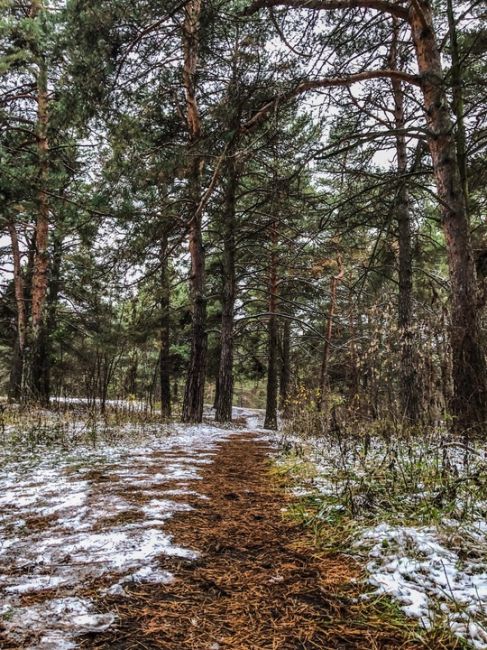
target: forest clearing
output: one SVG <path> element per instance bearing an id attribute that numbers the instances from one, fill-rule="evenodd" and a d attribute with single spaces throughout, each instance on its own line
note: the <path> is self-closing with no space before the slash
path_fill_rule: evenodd
<path id="1" fill-rule="evenodd" d="M 455 649 L 487 649 L 487 11 L 479 0 L 0 0 L 0 623 L 1 649 L 160 648 L 168 650 Z"/>

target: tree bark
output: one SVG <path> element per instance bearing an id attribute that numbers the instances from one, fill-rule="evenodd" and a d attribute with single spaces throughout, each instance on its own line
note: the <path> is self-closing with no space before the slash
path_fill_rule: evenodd
<path id="1" fill-rule="evenodd" d="M 8 388 L 8 401 L 11 403 L 20 401 L 22 397 L 22 384 L 24 360 L 22 352 L 20 348 L 18 335 L 15 340 L 11 361 Z"/>
<path id="2" fill-rule="evenodd" d="M 192 307 L 192 335 L 190 359 L 183 403 L 182 418 L 184 422 L 202 422 L 207 349 L 206 320 L 205 269 L 205 256 L 202 237 L 201 181 L 203 158 L 199 150 L 199 142 L 201 135 L 201 126 L 195 86 L 195 78 L 197 70 L 199 43 L 199 25 L 201 10 L 201 0 L 190 0 L 184 7 L 183 40 L 184 62 L 183 79 L 186 101 L 186 113 L 189 137 L 188 147 L 190 160 L 188 176 L 188 202 L 190 207 L 189 232 L 189 247 L 191 262 L 190 288 Z"/>
<path id="3" fill-rule="evenodd" d="M 288 403 L 290 379 L 291 374 L 290 361 L 290 341 L 291 325 L 290 320 L 286 319 L 285 318 L 282 330 L 281 357 L 279 395 L 280 407 L 285 416 L 288 409 Z"/>
<path id="4" fill-rule="evenodd" d="M 454 392 L 451 407 L 458 428 L 462 430 L 480 429 L 487 419 L 487 369 L 484 351 L 481 344 L 476 276 L 468 217 L 450 116 L 439 50 L 436 43 L 431 6 L 426 0 L 418 0 L 410 6 L 409 17 L 422 84 L 425 114 L 430 133 L 429 144 L 438 195 L 441 205 L 443 227 L 446 239 L 451 285 L 451 339 Z"/>
<path id="5" fill-rule="evenodd" d="M 21 399 L 23 369 L 27 330 L 27 315 L 25 301 L 25 288 L 22 272 L 21 257 L 17 231 L 14 223 L 9 221 L 8 226 L 11 242 L 14 276 L 14 290 L 16 303 L 17 319 L 17 334 L 13 357 L 9 383 L 9 400 L 15 401 Z"/>
<path id="6" fill-rule="evenodd" d="M 48 248 L 49 218 L 49 202 L 47 190 L 49 177 L 48 106 L 48 91 L 47 66 L 42 52 L 37 52 L 37 148 L 39 172 L 38 177 L 38 204 L 35 235 L 34 263 L 31 288 L 31 305 L 30 326 L 28 334 L 28 351 L 23 394 L 23 399 L 38 401 L 41 396 L 42 368 L 43 322 L 45 315 L 45 305 L 47 296 L 49 263 Z M 42 0 L 33 0 L 31 7 L 30 15 L 34 20 L 44 10 Z"/>
<path id="7" fill-rule="evenodd" d="M 468 212 L 469 194 L 468 185 L 466 133 L 464 115 L 464 100 L 462 71 L 458 41 L 456 24 L 453 5 L 453 0 L 447 0 L 447 12 L 449 31 L 450 51 L 452 64 L 451 67 L 451 77 L 453 101 L 453 110 L 456 120 L 456 127 L 455 131 L 458 163 L 461 180 Z"/>
<path id="8" fill-rule="evenodd" d="M 14 289 L 16 302 L 17 316 L 17 331 L 19 350 L 23 353 L 26 341 L 27 317 L 25 303 L 25 290 L 22 272 L 20 248 L 16 228 L 14 222 L 9 222 L 8 226 L 11 242 L 12 254 L 14 273 Z"/>
<path id="9" fill-rule="evenodd" d="M 235 266 L 236 249 L 235 242 L 235 228 L 236 194 L 238 182 L 238 171 L 235 156 L 235 147 L 231 147 L 228 153 L 226 171 L 225 203 L 222 227 L 223 243 L 223 281 L 222 304 L 221 333 L 221 348 L 217 386 L 216 414 L 215 419 L 220 422 L 229 422 L 232 418 L 233 390 L 234 327 L 234 312 L 236 287 Z"/>
<path id="10" fill-rule="evenodd" d="M 190 228 L 190 246 L 191 268 L 190 288 L 192 307 L 192 331 L 190 359 L 184 397 L 182 417 L 184 422 L 202 422 L 207 350 L 205 276 L 205 259 L 201 228 L 201 215 L 196 218 L 193 218 Z M 194 176 L 190 182 L 193 186 L 192 193 L 193 199 L 200 196 L 199 190 L 200 186 L 199 180 L 200 174 L 198 161 L 198 167 L 193 169 Z"/>
<path id="11" fill-rule="evenodd" d="M 171 417 L 171 388 L 170 383 L 171 379 L 170 358 L 170 286 L 168 258 L 168 238 L 166 233 L 163 233 L 161 240 L 161 320 L 160 347 L 160 380 L 161 402 L 161 416 L 165 419 Z"/>
<path id="12" fill-rule="evenodd" d="M 41 338 L 39 344 L 39 369 L 37 375 L 39 401 L 45 406 L 49 404 L 51 389 L 51 376 L 53 364 L 52 335 L 56 326 L 57 316 L 57 310 L 61 285 L 61 270 L 63 250 L 63 241 L 62 236 L 56 232 L 53 238 L 52 257 L 52 263 L 50 273 L 48 292 L 46 304 L 46 312 L 41 331 Z"/>
<path id="13" fill-rule="evenodd" d="M 275 221 L 271 225 L 271 249 L 269 269 L 269 287 L 268 308 L 269 312 L 268 329 L 268 354 L 266 408 L 264 427 L 267 429 L 277 430 L 277 407 L 278 385 L 278 319 L 276 315 L 278 292 L 278 255 L 277 250 L 278 236 L 277 225 Z"/>
<path id="14" fill-rule="evenodd" d="M 139 366 L 138 354 L 136 350 L 135 353 L 131 354 L 129 358 L 130 360 L 128 369 L 126 375 L 124 385 L 124 398 L 137 395 L 137 381 Z"/>
<path id="15" fill-rule="evenodd" d="M 43 317 L 43 310 L 47 294 L 48 282 L 48 239 L 49 217 L 49 205 L 48 196 L 46 191 L 48 182 L 49 164 L 48 160 L 49 150 L 47 132 L 48 118 L 47 78 L 45 69 L 40 68 L 39 72 L 38 85 L 38 137 L 39 177 L 38 210 L 37 216 L 34 267 L 32 282 L 32 308 L 31 317 L 33 333 L 41 325 Z"/>
<path id="16" fill-rule="evenodd" d="M 218 358 L 218 366 L 217 373 L 215 379 L 215 391 L 213 401 L 213 407 L 216 411 L 219 400 L 219 372 L 221 356 L 221 347 L 220 347 L 217 352 Z"/>

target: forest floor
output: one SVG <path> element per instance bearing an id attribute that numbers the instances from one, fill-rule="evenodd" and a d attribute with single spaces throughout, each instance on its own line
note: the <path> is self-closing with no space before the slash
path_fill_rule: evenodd
<path id="1" fill-rule="evenodd" d="M 243 650 L 438 648 L 462 647 L 454 642 L 421 634 L 414 621 L 406 619 L 388 597 L 366 598 L 362 566 L 347 554 L 317 550 L 307 527 L 289 514 L 296 499 L 286 488 L 284 476 L 272 471 L 273 442 L 266 433 L 203 427 L 175 427 L 171 434 L 97 450 L 82 449 L 10 463 L 0 482 L 0 529 L 0 647 L 61 650 L 76 648 Z"/>
<path id="2" fill-rule="evenodd" d="M 82 645 L 88 648 L 143 648 L 215 650 L 227 648 L 253 650 L 267 649 L 384 648 L 417 648 L 426 646 L 412 641 L 411 627 L 405 624 L 402 631 L 396 626 L 388 625 L 376 607 L 361 601 L 358 580 L 361 570 L 358 564 L 346 557 L 320 554 L 312 546 L 302 527 L 282 513 L 289 502 L 281 487 L 269 474 L 269 444 L 252 433 L 242 433 L 222 443 L 212 464 L 205 467 L 198 492 L 208 499 L 192 501 L 192 512 L 175 514 L 166 529 L 178 543 L 198 551 L 197 561 L 184 561 L 175 557 L 161 558 L 161 566 L 175 576 L 174 582 L 164 585 L 140 585 L 132 589 L 128 599 L 121 600 L 106 598 L 103 604 L 109 609 L 117 609 L 118 625 L 104 634 L 85 639 Z"/>

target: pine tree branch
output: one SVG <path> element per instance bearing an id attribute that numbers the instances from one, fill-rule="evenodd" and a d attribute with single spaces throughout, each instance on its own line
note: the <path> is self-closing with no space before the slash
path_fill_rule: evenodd
<path id="1" fill-rule="evenodd" d="M 241 126 L 241 132 L 248 132 L 261 123 L 273 109 L 277 108 L 280 103 L 284 103 L 306 92 L 320 89 L 344 86 L 349 86 L 356 83 L 368 80 L 386 78 L 390 79 L 394 78 L 415 85 L 420 86 L 422 80 L 419 76 L 396 70 L 388 69 L 381 70 L 371 70 L 339 77 L 335 77 L 316 80 L 303 81 L 288 92 L 275 97 L 262 106 L 246 123 Z"/>
<path id="2" fill-rule="evenodd" d="M 339 9 L 362 8 L 372 9 L 392 15 L 402 19 L 407 19 L 408 15 L 408 9 L 399 3 L 393 3 L 386 0 L 256 0 L 242 12 L 242 16 L 248 16 L 254 14 L 262 8 L 282 6 L 315 10 L 328 10 Z"/>

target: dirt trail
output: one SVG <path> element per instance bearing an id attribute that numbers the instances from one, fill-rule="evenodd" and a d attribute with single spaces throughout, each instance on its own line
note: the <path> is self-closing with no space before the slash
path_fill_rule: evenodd
<path id="1" fill-rule="evenodd" d="M 174 536 L 175 542 L 199 551 L 202 557 L 196 562 L 161 557 L 161 566 L 174 574 L 177 580 L 167 585 L 133 585 L 128 599 L 112 597 L 99 604 L 118 613 L 119 624 L 104 634 L 83 639 L 82 647 L 120 649 L 144 648 L 210 650 L 279 650 L 408 648 L 423 647 L 398 636 L 397 630 L 387 629 L 371 608 L 356 599 L 359 595 L 355 580 L 361 572 L 348 558 L 323 556 L 313 551 L 302 528 L 282 514 L 287 502 L 283 489 L 269 475 L 268 445 L 250 433 L 233 437 L 221 444 L 214 462 L 204 470 L 198 489 L 208 500 L 195 499 L 192 503 L 194 510 L 176 515 L 165 528 Z"/>

